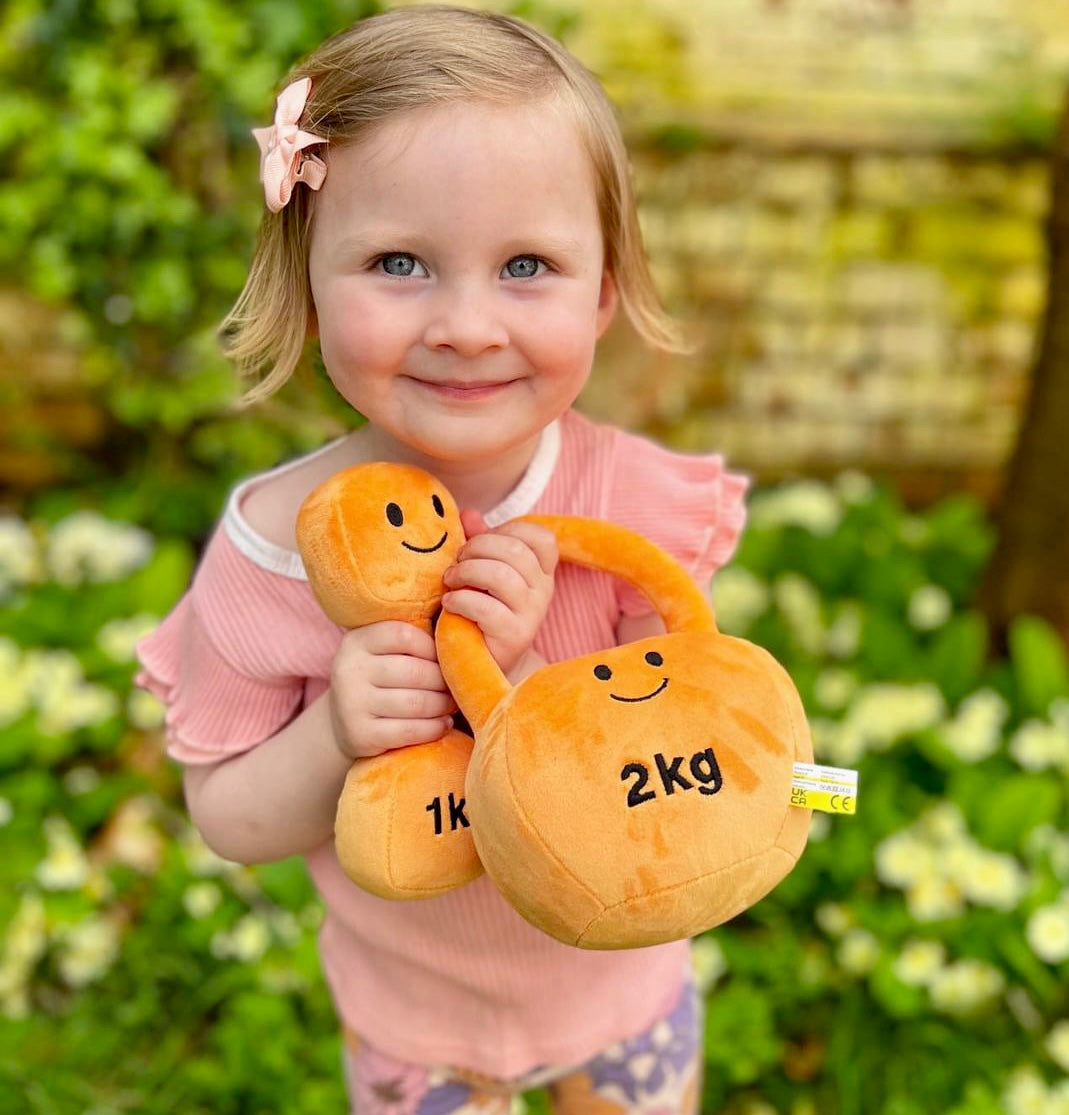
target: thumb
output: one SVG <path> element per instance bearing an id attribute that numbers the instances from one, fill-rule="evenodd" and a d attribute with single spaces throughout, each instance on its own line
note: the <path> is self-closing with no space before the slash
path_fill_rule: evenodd
<path id="1" fill-rule="evenodd" d="M 461 511 L 461 522 L 467 538 L 472 538 L 490 530 L 481 512 L 476 509 L 469 508 Z"/>

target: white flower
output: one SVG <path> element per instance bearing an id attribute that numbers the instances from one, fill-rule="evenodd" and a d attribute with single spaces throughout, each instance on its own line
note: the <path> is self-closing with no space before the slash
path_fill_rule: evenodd
<path id="1" fill-rule="evenodd" d="M 974 845 L 966 871 L 954 877 L 967 899 L 977 905 L 987 906 L 1004 911 L 1014 910 L 1030 888 L 1030 878 L 1015 858 L 1007 854 L 993 852 Z"/>
<path id="2" fill-rule="evenodd" d="M 929 988 L 932 1004 L 937 1010 L 952 1014 L 967 1014 L 987 1004 L 1002 993 L 1005 988 L 1005 978 L 997 968 L 983 961 L 967 958 L 955 962 L 941 969 L 934 975 Z"/>
<path id="3" fill-rule="evenodd" d="M 824 648 L 827 654 L 840 659 L 848 659 L 857 654 L 861 641 L 863 613 L 860 605 L 853 601 L 844 601 L 840 606 L 826 633 Z"/>
<path id="4" fill-rule="evenodd" d="M 221 902 L 223 896 L 220 888 L 217 884 L 210 882 L 200 882 L 192 884 L 184 891 L 182 900 L 185 908 L 191 917 L 198 920 L 208 916 L 216 910 Z"/>
<path id="5" fill-rule="evenodd" d="M 1045 856 L 1049 858 L 1051 868 L 1056 878 L 1062 882 L 1069 882 L 1069 834 L 1063 833 L 1052 824 L 1047 823 L 1034 827 L 1026 838 L 1025 847 L 1027 855 L 1033 860 Z"/>
<path id="6" fill-rule="evenodd" d="M 929 986 L 943 968 L 945 961 L 945 948 L 940 942 L 928 939 L 912 939 L 904 943 L 900 952 L 894 963 L 894 973 L 901 982 L 911 986 Z"/>
<path id="7" fill-rule="evenodd" d="M 1032 1066 L 1023 1066 L 1012 1073 L 1002 1096 L 1002 1101 L 1008 1115 L 1050 1115 L 1048 1107 L 1048 1089 L 1038 1070 Z"/>
<path id="8" fill-rule="evenodd" d="M 958 806 L 950 801 L 939 801 L 924 814 L 919 823 L 921 828 L 928 837 L 938 842 L 947 843 L 957 842 L 967 834 L 967 827 L 964 816 Z"/>
<path id="9" fill-rule="evenodd" d="M 816 535 L 825 536 L 834 532 L 842 519 L 842 508 L 839 500 L 832 489 L 818 481 L 804 480 L 755 494 L 751 501 L 750 516 L 752 525 L 757 529 L 768 530 L 790 525 L 798 526 Z"/>
<path id="10" fill-rule="evenodd" d="M 0 955 L 0 1012 L 11 1018 L 25 1018 L 29 1013 L 30 1007 L 28 990 L 30 976 L 39 959 L 44 955 L 47 947 L 47 926 L 44 905 L 40 895 L 32 891 L 24 894 L 8 926 L 3 941 L 3 951 Z"/>
<path id="11" fill-rule="evenodd" d="M 860 504 L 870 500 L 875 490 L 875 486 L 870 477 L 863 473 L 855 470 L 846 470 L 838 475 L 833 482 L 834 489 L 845 504 Z"/>
<path id="12" fill-rule="evenodd" d="M 29 671 L 19 648 L 11 639 L 0 637 L 0 728 L 15 722 L 23 716 L 33 705 Z"/>
<path id="13" fill-rule="evenodd" d="M 79 661 L 71 652 L 61 649 L 33 649 L 25 655 L 28 691 L 38 711 L 38 727 L 45 734 L 60 735 L 110 719 L 119 712 L 118 696 L 109 689 L 86 681 Z"/>
<path id="14" fill-rule="evenodd" d="M 845 730 L 856 734 L 865 750 L 885 751 L 898 740 L 938 723 L 944 716 L 945 704 L 939 689 L 931 683 L 904 685 L 889 683 L 878 683 L 861 688 L 844 717 Z"/>
<path id="15" fill-rule="evenodd" d="M 44 822 L 47 850 L 46 857 L 37 865 L 35 876 L 40 886 L 48 891 L 75 890 L 86 884 L 90 875 L 90 865 L 82 847 L 67 821 L 60 816 L 49 816 Z"/>
<path id="16" fill-rule="evenodd" d="M 898 533 L 901 540 L 915 547 L 922 546 L 928 541 L 931 532 L 928 524 L 920 517 L 913 515 L 902 516 L 899 522 Z"/>
<path id="17" fill-rule="evenodd" d="M 966 762 L 978 762 L 994 753 L 999 746 L 1002 728 L 1009 714 L 1009 708 L 1004 698 L 993 690 L 981 689 L 965 698 L 959 706 L 956 715 L 939 727 L 939 734 L 945 745 L 959 758 Z"/>
<path id="18" fill-rule="evenodd" d="M 1059 902 L 1037 908 L 1028 919 L 1025 931 L 1026 939 L 1034 954 L 1040 959 L 1049 964 L 1060 964 L 1069 958 L 1069 900 L 1064 892 Z"/>
<path id="19" fill-rule="evenodd" d="M 828 936 L 840 936 L 846 933 L 853 925 L 853 918 L 848 908 L 841 903 L 823 902 L 815 909 L 815 918 L 818 925 Z"/>
<path id="20" fill-rule="evenodd" d="M 129 694 L 126 705 L 126 718 L 131 726 L 142 731 L 154 731 L 162 727 L 165 721 L 165 707 L 162 702 L 151 693 L 140 689 L 134 689 Z"/>
<path id="21" fill-rule="evenodd" d="M 915 881 L 907 888 L 905 894 L 907 907 L 914 920 L 923 924 L 949 919 L 958 916 L 964 912 L 965 904 L 961 891 L 953 882 L 938 874 L 933 874 Z"/>
<path id="22" fill-rule="evenodd" d="M 1009 746 L 1010 754 L 1024 770 L 1036 771 L 1054 767 L 1061 767 L 1069 770 L 1069 725 L 1030 719 L 1020 726 L 1010 739 Z"/>
<path id="23" fill-rule="evenodd" d="M 70 769 L 63 777 L 64 788 L 73 796 L 79 796 L 91 792 L 99 786 L 101 780 L 99 772 L 93 767 L 86 765 L 79 765 Z"/>
<path id="24" fill-rule="evenodd" d="M 99 582 L 120 580 L 145 564 L 152 555 L 154 544 L 152 536 L 139 528 L 110 520 L 92 510 L 76 511 L 54 525 L 48 536 L 46 554 L 49 573 L 62 585 L 73 587 L 86 581 Z"/>
<path id="25" fill-rule="evenodd" d="M 691 952 L 695 981 L 699 991 L 703 994 L 711 989 L 727 971 L 727 963 L 719 943 L 708 933 L 694 939 L 691 944 Z"/>
<path id="26" fill-rule="evenodd" d="M 258 915 L 251 913 L 242 917 L 230 931 L 220 931 L 215 934 L 211 943 L 211 952 L 219 958 L 231 958 L 247 963 L 251 963 L 261 959 L 266 952 L 271 942 L 268 924 Z"/>
<path id="27" fill-rule="evenodd" d="M 721 630 L 736 635 L 744 634 L 756 618 L 762 614 L 769 605 L 771 596 L 768 586 L 761 578 L 740 566 L 730 565 L 717 573 L 712 582 L 712 598 L 718 624 Z"/>
<path id="28" fill-rule="evenodd" d="M 1069 1074 L 1069 1020 L 1063 1019 L 1055 1024 L 1045 1039 L 1044 1046 L 1051 1059 L 1065 1072 Z"/>
<path id="29" fill-rule="evenodd" d="M 825 637 L 820 594 L 809 580 L 797 573 L 787 573 L 777 578 L 773 588 L 774 600 L 798 646 L 806 653 L 816 655 L 823 649 Z"/>
<path id="30" fill-rule="evenodd" d="M 48 701 L 39 704 L 38 727 L 46 735 L 61 736 L 81 728 L 104 722 L 119 714 L 120 706 L 119 698 L 113 691 L 102 686 L 85 683 L 68 692 L 62 700 L 55 699 L 54 693 Z"/>
<path id="31" fill-rule="evenodd" d="M 938 866 L 935 850 L 909 827 L 890 835 L 878 844 L 874 852 L 874 861 L 877 878 L 886 885 L 901 888 L 910 886 L 922 880 L 936 875 Z"/>
<path id="32" fill-rule="evenodd" d="M 951 616 L 953 611 L 952 600 L 944 588 L 934 584 L 930 584 L 919 587 L 912 593 L 907 606 L 907 617 L 911 625 L 916 629 L 922 631 L 934 630 L 944 625 Z"/>
<path id="33" fill-rule="evenodd" d="M 133 661 L 135 657 L 134 650 L 137 642 L 152 632 L 159 624 L 158 617 L 144 612 L 133 616 L 116 618 L 104 624 L 97 633 L 96 641 L 101 650 L 115 662 L 124 663 Z"/>
<path id="34" fill-rule="evenodd" d="M 837 953 L 838 961 L 843 970 L 852 975 L 865 975 L 874 968 L 880 954 L 880 946 L 877 937 L 867 930 L 855 927 L 848 930 L 840 941 Z"/>
<path id="35" fill-rule="evenodd" d="M 190 827 L 185 836 L 180 842 L 186 864 L 193 875 L 202 877 L 228 874 L 236 865 L 218 855 L 208 847 L 195 829 Z"/>
<path id="36" fill-rule="evenodd" d="M 59 936 L 60 947 L 58 951 L 57 962 L 61 976 L 70 987 L 80 988 L 102 977 L 109 969 L 119 953 L 120 931 L 116 921 L 101 915 L 92 915 L 82 921 L 63 930 Z"/>
<path id="37" fill-rule="evenodd" d="M 39 581 L 42 575 L 42 566 L 40 549 L 32 529 L 23 521 L 16 516 L 4 515 L 0 517 L 0 599 L 8 594 L 12 588 Z"/>
<path id="38" fill-rule="evenodd" d="M 836 710 L 844 708 L 852 698 L 858 687 L 858 681 L 854 674 L 844 668 L 828 667 L 821 671 L 814 684 L 814 697 L 825 709 Z"/>
<path id="39" fill-rule="evenodd" d="M 115 812 L 106 830 L 101 846 L 110 861 L 126 865 L 144 874 L 156 872 L 163 857 L 164 840 L 154 823 L 155 809 L 152 799 L 146 796 L 137 796 L 124 801 Z"/>

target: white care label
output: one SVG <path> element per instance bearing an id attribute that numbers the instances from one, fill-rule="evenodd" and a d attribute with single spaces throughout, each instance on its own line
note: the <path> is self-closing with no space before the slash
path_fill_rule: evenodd
<path id="1" fill-rule="evenodd" d="M 796 762 L 793 767 L 793 776 L 791 790 L 791 805 L 831 813 L 852 814 L 856 813 L 858 788 L 858 771 L 850 769 Z"/>

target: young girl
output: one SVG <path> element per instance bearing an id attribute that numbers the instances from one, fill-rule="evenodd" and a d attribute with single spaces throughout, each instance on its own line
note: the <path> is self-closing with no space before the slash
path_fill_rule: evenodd
<path id="1" fill-rule="evenodd" d="M 370 18 L 326 42 L 293 72 L 279 97 L 274 126 L 258 130 L 267 208 L 249 280 L 227 324 L 230 350 L 241 368 L 264 375 L 253 395 L 266 395 L 288 379 L 309 337 L 317 338 L 331 382 L 366 423 L 317 452 L 247 481 L 235 490 L 188 593 L 141 650 L 142 682 L 168 704 L 168 752 L 184 766 L 188 808 L 205 841 L 224 858 L 253 864 L 303 853 L 326 908 L 320 941 L 325 971 L 344 1029 L 354 1112 L 507 1112 L 511 1095 L 547 1083 L 558 1112 L 696 1111 L 702 1046 L 686 941 L 632 951 L 591 952 L 562 945 L 521 920 L 485 877 L 437 898 L 397 904 L 362 892 L 340 871 L 331 827 L 343 781 L 352 759 L 439 737 L 455 709 L 438 669 L 433 640 L 407 623 L 379 623 L 346 634 L 325 619 L 309 589 L 295 545 L 294 520 L 301 500 L 329 475 L 356 462 L 387 460 L 417 464 L 436 475 L 462 506 L 469 540 L 446 577 L 444 607 L 476 621 L 501 667 L 514 681 L 541 665 L 656 633 L 662 626 L 642 597 L 604 575 L 560 566 L 551 534 L 510 520 L 533 510 L 613 519 L 647 535 L 676 556 L 703 585 L 732 552 L 743 521 L 744 479 L 726 472 L 717 456 L 683 456 L 584 418 L 571 409 L 591 370 L 595 345 L 619 306 L 643 340 L 670 349 L 674 333 L 655 296 L 644 256 L 621 135 L 602 88 L 564 48 L 518 20 L 458 8 L 417 6 Z"/>

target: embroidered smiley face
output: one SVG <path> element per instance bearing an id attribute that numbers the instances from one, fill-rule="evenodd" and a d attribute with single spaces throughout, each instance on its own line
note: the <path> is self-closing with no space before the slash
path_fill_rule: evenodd
<path id="1" fill-rule="evenodd" d="M 651 690 L 640 695 L 627 695 L 611 691 L 608 696 L 613 700 L 625 703 L 637 703 L 653 699 L 663 692 L 669 685 L 669 680 L 668 676 L 662 676 Z M 593 668 L 593 675 L 600 681 L 610 681 L 613 677 L 613 669 L 605 663 L 600 663 Z M 655 669 L 661 667 L 665 661 L 659 652 L 651 650 L 645 653 L 644 662 Z"/>
<path id="2" fill-rule="evenodd" d="M 403 620 L 427 626 L 440 607 L 444 571 L 453 563 L 465 539 L 457 506 L 446 489 L 430 474 L 410 466 L 379 462 L 347 468 L 319 487 L 305 502 L 298 516 L 298 539 L 312 589 L 330 618 L 343 627 L 354 627 L 387 620 Z"/>
<path id="3" fill-rule="evenodd" d="M 405 549 L 415 553 L 428 554 L 436 552 L 445 544 L 449 537 L 449 532 L 446 528 L 432 545 L 425 546 L 417 545 L 402 538 L 401 544 Z M 385 507 L 385 515 L 389 524 L 396 528 L 403 528 L 406 520 L 404 511 L 399 503 L 390 500 Z M 440 519 L 444 519 L 446 513 L 442 499 L 437 493 L 433 493 L 430 501 L 434 514 Z"/>

